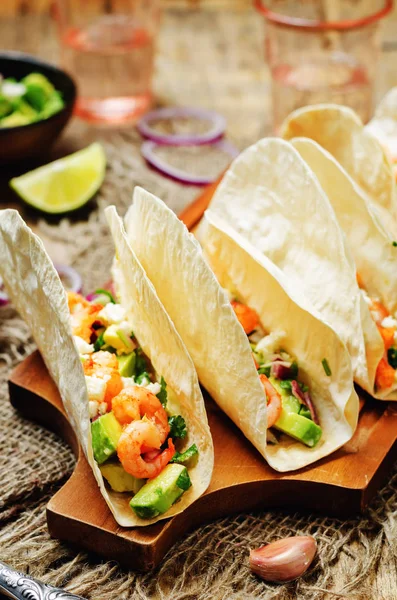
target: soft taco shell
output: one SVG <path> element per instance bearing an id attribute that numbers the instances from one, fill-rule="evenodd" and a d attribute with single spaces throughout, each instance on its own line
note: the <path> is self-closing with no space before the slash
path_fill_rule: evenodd
<path id="1" fill-rule="evenodd" d="M 221 288 L 213 273 L 204 259 L 198 242 L 187 230 L 185 226 L 163 202 L 137 186 L 134 191 L 134 200 L 126 216 L 126 228 L 129 241 L 181 336 L 194 362 L 200 381 L 214 399 L 241 430 L 261 454 L 265 456 L 267 423 L 266 418 L 266 398 L 252 359 L 252 353 L 247 337 L 237 319 L 226 294 Z"/>
<path id="2" fill-rule="evenodd" d="M 309 366 L 308 374 L 316 373 L 315 396 L 318 400 L 318 388 L 326 378 L 328 387 L 320 414 L 321 420 L 327 411 L 324 423 L 324 438 L 315 449 L 310 449 L 290 439 L 274 447 L 266 444 L 265 409 L 264 397 L 254 365 L 247 337 L 232 310 L 228 296 L 222 289 L 204 258 L 199 244 L 172 212 L 159 199 L 136 187 L 133 204 L 126 216 L 127 231 L 133 247 L 166 306 L 194 361 L 201 381 L 216 401 L 275 469 L 285 471 L 300 468 L 330 453 L 350 438 L 356 426 L 358 407 L 358 400 L 353 388 L 350 360 L 344 345 L 330 328 L 307 312 L 298 308 L 272 275 L 220 230 L 213 229 L 213 243 L 220 242 L 216 255 L 223 259 L 226 254 L 236 270 L 236 284 L 243 277 L 255 277 L 254 289 L 244 290 L 241 295 L 250 304 L 251 300 L 262 308 L 265 302 L 268 311 L 281 316 L 276 307 L 279 302 L 283 305 L 282 321 L 276 323 L 275 317 L 271 322 L 274 329 L 287 331 L 287 337 L 293 320 L 296 330 L 302 321 L 308 325 L 301 337 L 307 345 L 299 355 L 307 366 L 310 361 L 309 338 L 311 343 L 318 344 L 317 335 L 321 335 L 333 348 L 330 360 L 335 363 L 335 372 L 331 381 L 326 377 L 320 360 L 316 368 Z M 324 347 L 320 344 L 317 351 L 321 354 Z M 265 328 L 271 321 L 264 319 Z M 319 326 L 313 330 L 314 322 Z"/>
<path id="3" fill-rule="evenodd" d="M 128 495 L 117 493 L 107 489 L 92 452 L 87 390 L 80 358 L 72 336 L 66 293 L 55 269 L 40 240 L 26 225 L 15 210 L 0 211 L 0 272 L 14 305 L 30 327 L 48 369 L 58 388 L 70 421 L 76 432 L 103 496 L 118 523 L 123 526 L 143 526 L 180 512 L 204 492 L 210 482 L 213 460 L 212 443 L 203 407 L 203 402 L 193 365 L 179 337 L 139 264 L 136 260 L 123 237 L 120 246 L 130 268 L 129 279 L 135 283 L 134 294 L 140 309 L 129 315 L 137 338 L 153 361 L 155 368 L 157 356 L 162 353 L 173 352 L 172 361 L 167 365 L 161 363 L 162 374 L 178 396 L 182 415 L 186 418 L 190 430 L 189 441 L 198 443 L 200 458 L 197 466 L 190 473 L 193 485 L 170 511 L 150 521 L 139 519 L 128 506 Z M 150 319 L 159 329 L 159 333 L 151 331 Z M 182 378 L 177 386 L 173 383 L 180 373 Z M 130 311 L 132 294 L 128 295 L 128 310 Z M 116 216 L 113 216 L 113 229 L 117 229 Z M 117 274 L 122 289 L 122 274 Z M 114 270 L 118 273 L 117 262 Z"/>
<path id="4" fill-rule="evenodd" d="M 331 153 L 334 157 L 357 183 L 372 202 L 379 207 L 379 213 L 385 224 L 393 231 L 397 230 L 395 222 L 391 228 L 389 213 L 396 219 L 397 215 L 397 209 L 393 171 L 387 153 L 375 136 L 363 126 L 362 122 L 356 113 L 348 107 L 330 104 L 325 104 L 300 108 L 289 115 L 280 128 L 280 134 L 284 139 L 289 140 L 295 137 L 307 137 L 312 139 Z"/>
<path id="5" fill-rule="evenodd" d="M 231 283 L 233 288 L 246 303 L 257 311 L 263 328 L 269 332 L 285 332 L 282 341 L 283 348 L 298 360 L 300 377 L 309 387 L 323 431 L 322 438 L 314 448 L 310 448 L 286 436 L 278 445 L 267 444 L 266 457 L 271 466 L 280 472 L 304 466 L 330 454 L 349 440 L 355 431 L 358 417 L 358 399 L 353 384 L 353 377 L 350 358 L 345 346 L 333 329 L 305 307 L 305 301 L 299 290 L 290 286 L 282 272 L 269 260 L 223 222 L 218 216 L 207 210 L 205 227 L 203 231 L 205 253 L 221 285 L 226 286 Z M 332 374 L 327 376 L 321 363 L 326 357 Z"/>
<path id="6" fill-rule="evenodd" d="M 232 164 L 217 189 L 209 207 L 261 253 L 265 255 L 283 271 L 291 285 L 302 290 L 308 303 L 333 327 L 347 347 L 352 360 L 355 380 L 367 391 L 373 392 L 376 369 L 383 352 L 375 325 L 371 319 L 362 318 L 362 313 L 369 313 L 356 282 L 355 267 L 333 210 L 317 179 L 295 149 L 287 142 L 274 138 L 267 138 L 246 149 Z"/>
<path id="7" fill-rule="evenodd" d="M 397 311 L 397 250 L 390 235 L 386 232 L 374 213 L 371 206 L 359 188 L 339 163 L 325 150 L 315 142 L 307 138 L 295 138 L 291 142 L 315 174 L 328 197 L 334 210 L 339 223 L 347 238 L 360 277 L 369 295 L 374 298 L 379 298 L 392 315 Z M 395 389 L 388 393 L 372 393 L 376 398 L 388 400 L 397 400 L 397 381 Z M 379 344 L 383 344 L 379 332 Z"/>

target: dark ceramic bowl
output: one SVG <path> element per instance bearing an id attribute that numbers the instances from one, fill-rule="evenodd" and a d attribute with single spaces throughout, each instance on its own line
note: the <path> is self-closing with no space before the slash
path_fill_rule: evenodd
<path id="1" fill-rule="evenodd" d="M 7 128 L 0 128 L 0 164 L 9 163 L 33 157 L 37 157 L 47 152 L 49 148 L 55 141 L 71 117 L 76 99 L 77 92 L 75 83 L 67 73 L 56 67 L 27 54 L 12 51 L 8 52 L 0 52 L 0 74 L 4 77 L 14 77 L 18 80 L 32 72 L 39 72 L 46 76 L 52 83 L 56 89 L 62 93 L 65 105 L 62 110 L 46 119 L 26 125 Z"/>

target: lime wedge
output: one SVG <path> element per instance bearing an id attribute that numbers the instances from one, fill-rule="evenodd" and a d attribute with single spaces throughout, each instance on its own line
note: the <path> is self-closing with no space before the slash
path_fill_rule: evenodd
<path id="1" fill-rule="evenodd" d="M 97 191 L 103 182 L 106 165 L 106 157 L 102 146 L 98 143 L 94 143 L 86 148 L 29 172 L 21 176 L 11 179 L 10 185 L 26 203 L 46 213 L 57 214 L 75 210 L 83 206 Z"/>

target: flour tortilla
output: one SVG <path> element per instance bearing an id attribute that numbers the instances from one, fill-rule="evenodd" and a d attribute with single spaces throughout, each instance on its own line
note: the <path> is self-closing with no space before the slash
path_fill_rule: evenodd
<path id="1" fill-rule="evenodd" d="M 397 161 L 397 87 L 393 87 L 381 101 L 377 107 L 374 117 L 371 120 L 365 127 L 365 129 L 374 135 L 388 154 L 391 160 Z"/>
<path id="2" fill-rule="evenodd" d="M 280 134 L 284 139 L 289 140 L 295 137 L 306 137 L 311 138 L 333 155 L 336 159 L 360 187 L 369 200 L 373 202 L 378 216 L 390 231 L 397 235 L 397 203 L 393 170 L 386 150 L 371 132 L 371 128 L 366 129 L 354 111 L 347 107 L 330 104 L 322 104 L 299 109 L 290 114 L 280 128 Z"/>
<path id="3" fill-rule="evenodd" d="M 193 359 L 201 382 L 219 405 L 231 418 L 275 470 L 286 471 L 301 468 L 329 454 L 349 440 L 357 426 L 358 400 L 353 387 L 351 364 L 346 348 L 331 328 L 299 306 L 283 287 L 285 281 L 281 272 L 263 257 L 252 257 L 244 248 L 244 242 L 235 242 L 213 215 L 209 223 L 209 242 L 216 273 L 223 285 L 233 284 L 247 303 L 257 310 L 266 329 L 282 334 L 284 347 L 297 357 L 307 382 L 310 386 L 324 432 L 323 437 L 315 448 L 309 448 L 285 435 L 278 445 L 266 444 L 266 400 L 252 358 L 249 342 L 231 307 L 228 295 L 223 291 L 205 259 L 199 244 L 172 212 L 159 199 L 140 188 L 135 188 L 133 203 L 126 216 L 126 226 L 130 242 L 175 324 Z M 332 370 L 332 377 L 326 377 L 321 361 L 327 356 Z"/>
<path id="4" fill-rule="evenodd" d="M 318 178 L 321 185 L 328 197 L 334 210 L 339 223 L 346 236 L 356 264 L 357 270 L 369 295 L 374 298 L 379 298 L 392 315 L 397 312 L 397 247 L 393 246 L 393 240 L 381 225 L 373 211 L 371 205 L 362 194 L 360 189 L 336 160 L 325 150 L 315 142 L 307 138 L 295 138 L 291 142 Z M 397 400 L 397 381 L 394 388 L 388 391 L 370 392 L 377 398 L 387 400 Z M 379 333 L 379 343 L 383 348 L 383 343 Z"/>
<path id="5" fill-rule="evenodd" d="M 200 452 L 198 465 L 189 471 L 193 485 L 167 513 L 152 520 L 140 520 L 128 506 L 129 494 L 120 494 L 106 488 L 99 468 L 93 457 L 87 391 L 84 375 L 79 355 L 72 336 L 66 293 L 57 273 L 40 239 L 29 229 L 16 211 L 8 209 L 0 212 L 0 272 L 13 304 L 30 327 L 49 372 L 58 388 L 69 419 L 77 434 L 102 494 L 119 525 L 129 527 L 146 525 L 181 512 L 204 492 L 210 481 L 213 464 L 213 448 L 202 398 L 193 364 L 182 342 L 137 260 L 128 245 L 113 208 L 107 213 L 113 233 L 117 235 L 118 253 L 128 266 L 130 284 L 125 285 L 119 262 L 115 262 L 115 275 L 136 337 L 158 373 L 162 374 L 176 396 L 181 414 L 185 417 L 189 428 L 189 443 L 196 443 Z M 173 357 L 169 361 L 163 357 Z"/>
<path id="6" fill-rule="evenodd" d="M 383 345 L 379 345 L 379 335 L 357 284 L 354 263 L 331 205 L 318 180 L 294 148 L 287 142 L 274 138 L 267 138 L 246 149 L 233 163 L 215 192 L 210 208 L 261 253 L 265 255 L 281 269 L 295 289 L 301 289 L 305 296 L 307 305 L 318 312 L 326 322 L 332 326 L 346 345 L 352 360 L 355 381 L 368 392 L 373 392 L 377 366 L 383 354 Z"/>

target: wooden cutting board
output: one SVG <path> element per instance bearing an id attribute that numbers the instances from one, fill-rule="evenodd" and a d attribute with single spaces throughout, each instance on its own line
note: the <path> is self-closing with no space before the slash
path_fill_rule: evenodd
<path id="1" fill-rule="evenodd" d="M 47 506 L 47 519 L 50 535 L 114 560 L 133 570 L 148 571 L 159 564 L 169 548 L 189 530 L 205 522 L 234 513 L 272 507 L 286 507 L 294 510 L 306 510 L 341 516 L 361 512 L 384 482 L 388 472 L 397 455 L 397 404 L 376 401 L 360 392 L 364 404 L 360 416 L 358 428 L 352 440 L 336 453 L 310 467 L 286 474 L 277 473 L 269 467 L 261 456 L 210 398 L 206 394 L 206 405 L 215 448 L 215 464 L 212 481 L 206 493 L 180 515 L 147 527 L 126 529 L 118 526 L 99 492 L 96 482 L 66 416 L 56 387 L 49 375 L 39 353 L 35 352 L 12 372 L 9 382 L 10 402 L 27 417 L 36 420 L 61 435 L 72 447 L 77 457 L 76 468 L 68 481 L 56 494 Z M 191 230 L 198 224 L 216 188 L 215 183 L 179 216 Z"/>

